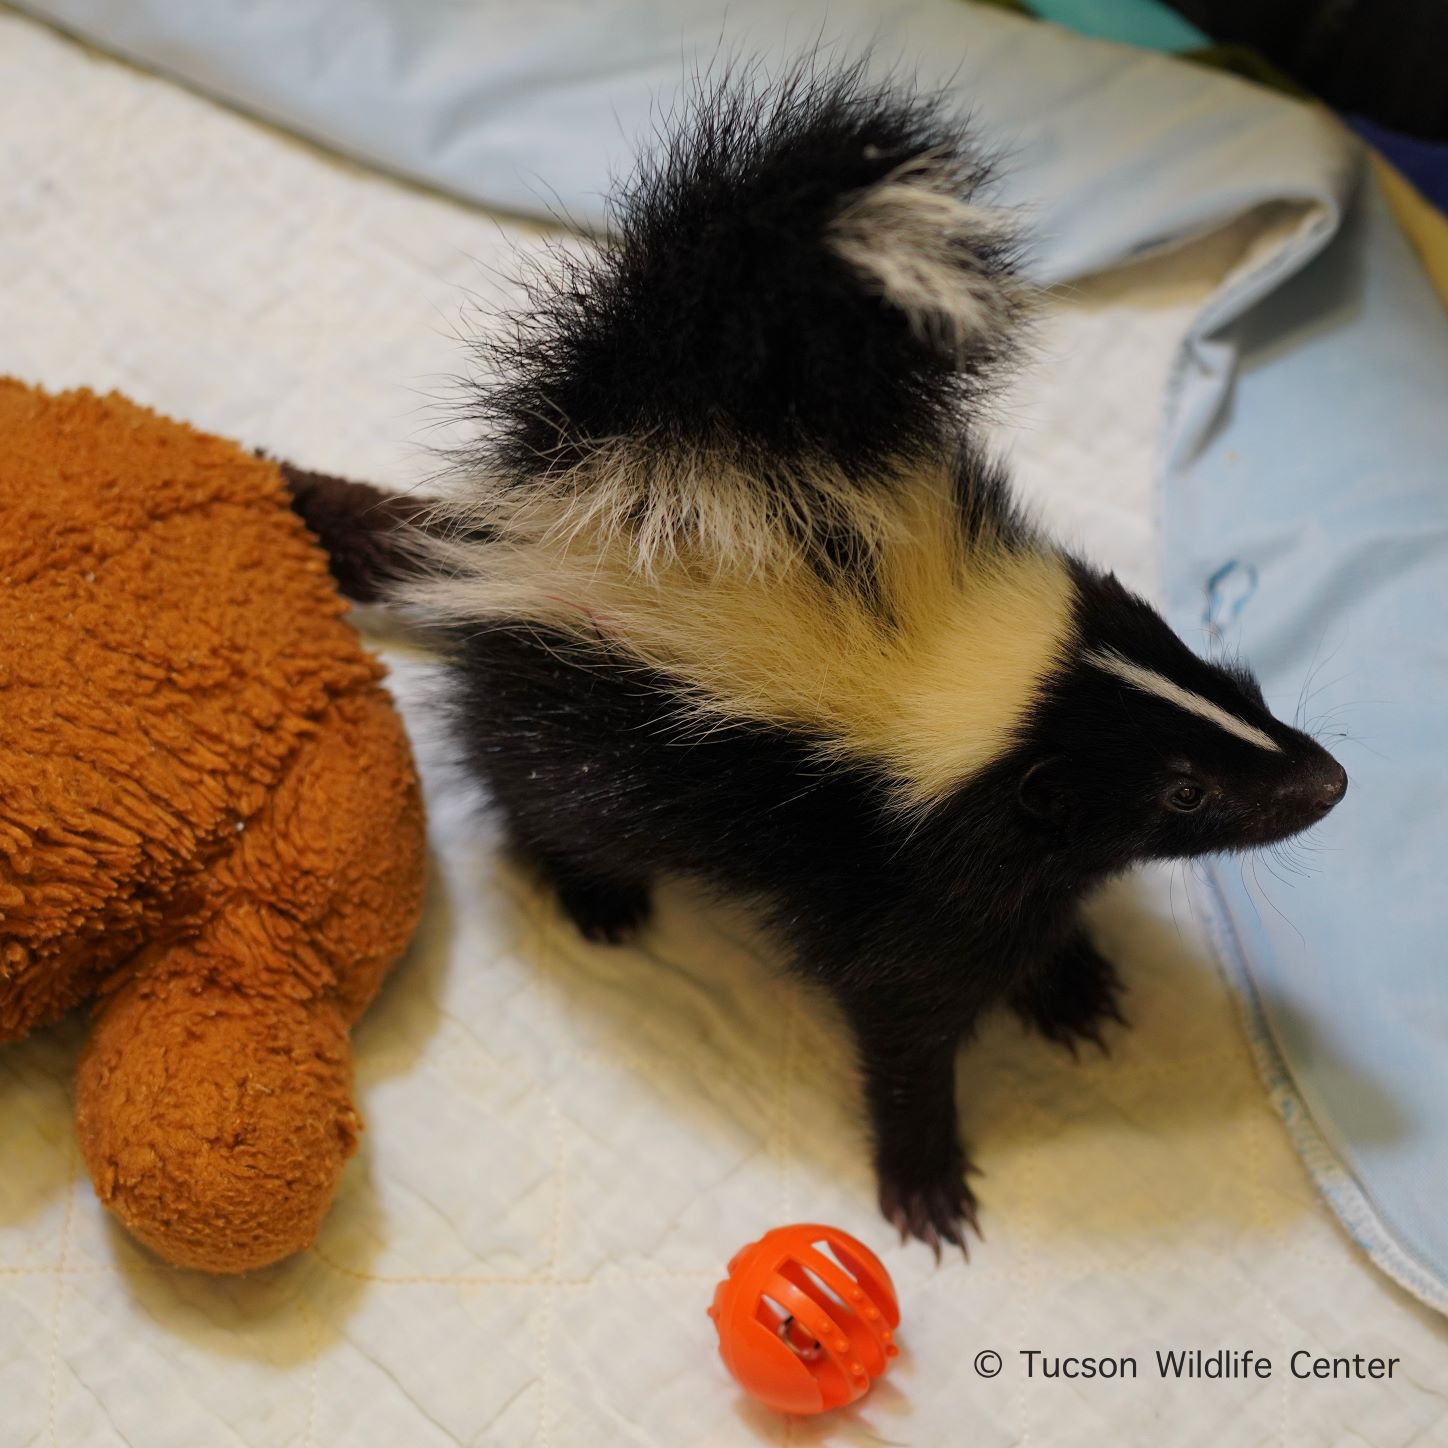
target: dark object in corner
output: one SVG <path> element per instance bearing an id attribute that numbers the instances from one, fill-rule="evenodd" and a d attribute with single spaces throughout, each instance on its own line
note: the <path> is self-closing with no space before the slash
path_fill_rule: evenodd
<path id="1" fill-rule="evenodd" d="M 1448 139 L 1448 5 L 1442 0 L 1168 0 L 1177 12 L 1221 42 L 1250 46 L 1336 109 L 1360 115 L 1387 127 L 1426 139 Z"/>

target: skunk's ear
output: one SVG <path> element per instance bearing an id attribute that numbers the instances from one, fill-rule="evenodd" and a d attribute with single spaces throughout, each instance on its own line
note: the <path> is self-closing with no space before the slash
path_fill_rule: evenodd
<path id="1" fill-rule="evenodd" d="M 1047 823 L 1058 824 L 1064 821 L 1068 805 L 1068 798 L 1060 760 L 1049 758 L 1032 764 L 1018 784 L 1018 799 L 1021 806 L 1030 816 Z"/>

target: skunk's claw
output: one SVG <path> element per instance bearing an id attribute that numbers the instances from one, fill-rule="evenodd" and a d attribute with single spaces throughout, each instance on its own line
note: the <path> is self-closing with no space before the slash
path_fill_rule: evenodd
<path id="1" fill-rule="evenodd" d="M 956 1247 L 969 1259 L 968 1237 L 971 1232 L 983 1240 L 979 1225 L 977 1200 L 965 1179 L 965 1172 L 971 1168 L 964 1164 L 953 1164 L 948 1175 L 927 1183 L 907 1183 L 892 1177 L 882 1177 L 880 1188 L 880 1205 L 883 1215 L 900 1231 L 902 1242 L 913 1237 L 930 1247 L 938 1263 L 945 1243 Z"/>

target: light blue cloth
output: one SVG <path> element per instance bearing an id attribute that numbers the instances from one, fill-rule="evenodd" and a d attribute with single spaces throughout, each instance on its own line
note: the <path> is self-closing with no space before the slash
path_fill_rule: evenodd
<path id="1" fill-rule="evenodd" d="M 1270 295 L 1215 343 L 1239 348 L 1238 374 L 1207 446 L 1167 476 L 1165 519 L 1172 622 L 1193 642 L 1214 624 L 1261 674 L 1270 704 L 1290 717 L 1306 685 L 1305 718 L 1318 721 L 1353 781 L 1342 805 L 1316 832 L 1309 876 L 1243 872 L 1236 863 L 1212 863 L 1197 888 L 1220 955 L 1253 1007 L 1253 1044 L 1277 1104 L 1320 1186 L 1359 1243 L 1422 1299 L 1448 1311 L 1448 890 L 1448 767 L 1448 319 L 1375 185 L 1370 185 L 1323 257 Z"/>
<path id="2" fill-rule="evenodd" d="M 1448 780 L 1442 753 L 1448 682 L 1448 324 L 1374 190 L 1341 227 L 1356 165 L 1351 143 L 1319 113 L 1221 75 L 950 0 L 844 0 L 784 7 L 767 0 L 631 0 L 504 6 L 468 0 L 274 0 L 177 6 L 168 0 L 31 0 L 27 7 L 95 41 L 342 150 L 500 209 L 557 210 L 588 226 L 602 222 L 601 196 L 687 72 L 725 52 L 779 57 L 822 39 L 853 55 L 865 43 L 959 93 L 1010 157 L 1007 198 L 1029 203 L 1040 242 L 1032 264 L 1041 281 L 1057 282 L 1209 229 L 1260 204 L 1291 202 L 1313 218 L 1270 265 L 1247 269 L 1202 318 L 1177 363 L 1163 436 L 1163 511 L 1171 614 L 1190 642 L 1201 641 L 1205 619 L 1258 665 L 1276 704 L 1291 714 L 1298 687 L 1318 660 L 1335 691 L 1312 702 L 1347 701 L 1341 721 L 1365 737 L 1340 747 L 1355 781 L 1346 802 L 1320 832 L 1330 863 L 1291 894 L 1291 924 L 1249 894 L 1233 863 L 1207 866 L 1197 889 L 1220 953 L 1251 1007 L 1254 1047 L 1294 1138 L 1331 1202 L 1376 1261 L 1427 1301 L 1448 1310 L 1448 898 L 1438 878 L 1448 854 Z"/>
<path id="3" fill-rule="evenodd" d="M 1317 117 L 1252 87 L 1153 55 L 1085 41 L 1053 27 L 956 0 L 671 0 L 519 0 L 512 5 L 463 0 L 248 0 L 22 0 L 21 6 L 86 38 L 352 155 L 501 210 L 530 214 L 553 210 L 581 226 L 598 228 L 611 176 L 624 170 L 689 70 L 718 66 L 721 56 L 791 58 L 818 41 L 851 58 L 872 44 L 880 65 L 958 92 L 1007 148 L 1009 197 L 1035 206 L 1043 280 L 1075 276 L 1171 238 L 1206 229 L 1260 199 L 1318 194 L 1340 187 L 1342 149 Z"/>

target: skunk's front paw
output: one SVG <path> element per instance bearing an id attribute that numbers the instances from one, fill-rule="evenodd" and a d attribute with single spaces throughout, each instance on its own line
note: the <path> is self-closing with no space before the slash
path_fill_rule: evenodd
<path id="1" fill-rule="evenodd" d="M 913 1236 L 931 1248 L 938 1262 L 944 1242 L 957 1246 L 968 1256 L 967 1228 L 983 1239 L 977 1216 L 977 1200 L 966 1179 L 966 1173 L 977 1170 L 968 1163 L 963 1154 L 956 1154 L 938 1175 L 922 1178 L 918 1171 L 900 1172 L 882 1166 L 879 1170 L 879 1200 L 882 1213 L 900 1232 L 902 1240 Z"/>
<path id="2" fill-rule="evenodd" d="M 583 937 L 596 942 L 618 945 L 630 942 L 646 922 L 651 912 L 652 894 L 649 882 L 606 878 L 588 868 L 563 857 L 524 848 L 524 859 L 531 859 L 545 881 L 551 884 L 561 907 Z"/>
<path id="3" fill-rule="evenodd" d="M 1077 1055 L 1079 1042 L 1091 1042 L 1105 1055 L 1111 1054 L 1103 1033 L 1108 1022 L 1129 1025 L 1119 1006 L 1124 987 L 1114 967 L 1082 939 L 1074 944 L 1031 985 L 1030 989 L 1011 1002 L 1026 1024 L 1038 1030 L 1045 1038 Z"/>
<path id="4" fill-rule="evenodd" d="M 614 886 L 566 878 L 557 882 L 560 903 L 581 934 L 590 941 L 618 945 L 630 942 L 646 922 L 651 910 L 650 890 L 645 886 Z"/>

